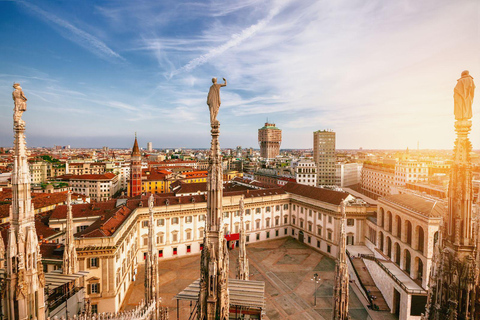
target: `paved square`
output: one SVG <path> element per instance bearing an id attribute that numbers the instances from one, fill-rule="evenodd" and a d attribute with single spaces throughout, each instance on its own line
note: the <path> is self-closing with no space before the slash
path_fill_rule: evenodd
<path id="1" fill-rule="evenodd" d="M 335 264 L 333 260 L 312 249 L 292 238 L 284 238 L 247 245 L 247 255 L 250 265 L 250 279 L 264 281 L 266 285 L 266 319 L 274 320 L 281 319 L 331 319 Z M 163 303 L 170 308 L 170 319 L 177 319 L 175 295 L 186 287 L 192 282 L 200 277 L 199 269 L 200 255 L 161 261 L 159 265 L 160 275 L 160 290 Z M 144 264 L 139 266 L 137 281 L 129 289 L 124 304 L 124 309 L 130 309 L 144 297 Z M 369 320 L 367 311 L 352 290 L 350 290 L 350 315 L 353 320 Z M 187 319 L 194 304 L 190 306 L 190 302 L 180 301 L 180 319 Z M 230 276 L 235 278 L 236 262 L 238 254 L 238 249 L 230 251 Z M 314 307 L 314 283 L 311 279 L 314 273 L 318 273 L 321 280 L 317 287 L 317 305 Z M 374 319 L 395 319 L 389 314 L 374 312 Z"/>

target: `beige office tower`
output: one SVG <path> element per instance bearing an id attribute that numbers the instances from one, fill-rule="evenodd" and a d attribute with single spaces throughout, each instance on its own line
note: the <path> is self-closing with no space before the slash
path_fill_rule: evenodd
<path id="1" fill-rule="evenodd" d="M 317 176 L 317 185 L 334 185 L 335 183 L 336 160 L 335 149 L 335 132 L 328 130 L 318 130 L 313 133 L 314 139 L 313 155 L 317 168 L 318 175 Z"/>
<path id="2" fill-rule="evenodd" d="M 280 153 L 280 146 L 282 137 L 281 134 L 281 129 L 277 128 L 274 123 L 270 123 L 266 122 L 264 127 L 260 128 L 258 131 L 258 137 L 260 148 L 260 157 L 267 159 L 273 159 L 277 157 Z"/>

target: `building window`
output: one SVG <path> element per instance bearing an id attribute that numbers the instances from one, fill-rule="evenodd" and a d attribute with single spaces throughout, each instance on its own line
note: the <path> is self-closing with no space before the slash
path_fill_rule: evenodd
<path id="1" fill-rule="evenodd" d="M 91 304 L 91 313 L 94 314 L 98 314 L 98 304 Z"/>
<path id="2" fill-rule="evenodd" d="M 304 221 L 302 220 L 300 220 L 300 228 L 302 228 L 303 230 L 304 226 Z"/>
<path id="3" fill-rule="evenodd" d="M 287 224 L 288 222 L 288 217 L 286 214 L 284 217 L 284 224 Z"/>
<path id="4" fill-rule="evenodd" d="M 295 225 L 296 223 L 296 218 L 294 217 L 292 217 L 292 224 Z"/>
<path id="5" fill-rule="evenodd" d="M 173 255 L 177 255 L 177 249 L 175 246 L 173 249 Z"/>
<path id="6" fill-rule="evenodd" d="M 205 221 L 205 215 L 199 215 L 198 219 L 200 220 L 198 221 Z"/>
<path id="7" fill-rule="evenodd" d="M 275 217 L 275 226 L 278 226 L 279 224 L 279 217 L 277 217 L 279 216 Z"/>
<path id="8" fill-rule="evenodd" d="M 90 266 L 88 267 L 93 268 L 98 268 L 99 266 L 99 258 L 90 258 L 89 260 L 90 262 Z"/>
<path id="9" fill-rule="evenodd" d="M 172 233 L 172 242 L 177 242 L 178 240 L 178 234 L 176 233 Z"/>
<path id="10" fill-rule="evenodd" d="M 163 257 L 163 250 L 159 250 L 158 252 L 158 256 L 161 257 Z"/>
<path id="11" fill-rule="evenodd" d="M 293 208 L 293 210 L 296 210 L 296 205 L 294 203 Z"/>
<path id="12" fill-rule="evenodd" d="M 303 215 L 304 212 L 304 208 L 302 206 L 301 208 L 301 212 Z"/>
<path id="13" fill-rule="evenodd" d="M 270 226 L 270 220 L 268 217 L 266 220 L 266 227 L 269 228 Z"/>
<path id="14" fill-rule="evenodd" d="M 329 245 L 327 245 L 327 253 L 331 253 L 331 246 Z"/>
<path id="15" fill-rule="evenodd" d="M 250 223 L 248 222 L 246 222 L 245 226 L 245 230 L 248 231 L 250 230 Z"/>
<path id="16" fill-rule="evenodd" d="M 247 242 L 251 241 L 248 239 L 250 239 L 248 234 L 247 236 L 246 234 L 246 242 Z"/>
<path id="17" fill-rule="evenodd" d="M 164 226 L 165 222 L 165 220 L 163 219 L 158 219 L 157 222 L 157 226 Z"/>
<path id="18" fill-rule="evenodd" d="M 142 226 L 143 228 L 147 228 L 148 226 L 148 220 L 144 220 L 146 221 L 142 221 Z"/>
<path id="19" fill-rule="evenodd" d="M 346 244 L 349 245 L 354 245 L 354 235 L 347 235 Z"/>
<path id="20" fill-rule="evenodd" d="M 266 233 L 266 238 L 268 239 L 270 237 L 270 233 L 268 230 Z"/>
<path id="21" fill-rule="evenodd" d="M 256 208 L 256 212 L 257 214 L 261 213 L 261 209 L 260 208 Z"/>
<path id="22" fill-rule="evenodd" d="M 275 210 L 278 211 L 280 210 L 280 206 L 278 205 L 276 205 Z"/>
<path id="23" fill-rule="evenodd" d="M 309 210 L 309 217 L 312 217 L 312 210 Z"/>
<path id="24" fill-rule="evenodd" d="M 284 204 L 284 207 L 283 205 L 284 210 L 288 210 L 288 204 Z"/>
<path id="25" fill-rule="evenodd" d="M 332 231 L 328 230 L 327 234 L 327 238 L 330 242 L 332 239 Z"/>
<path id="26" fill-rule="evenodd" d="M 187 253 L 190 253 L 191 251 L 191 246 L 189 245 L 187 245 Z"/>
<path id="27" fill-rule="evenodd" d="M 278 237 L 279 235 L 279 230 L 275 230 L 275 236 Z"/>
<path id="28" fill-rule="evenodd" d="M 229 212 L 225 212 L 224 215 L 225 218 L 229 218 Z"/>
<path id="29" fill-rule="evenodd" d="M 311 232 L 312 232 L 312 227 L 313 229 L 312 224 L 313 223 L 309 223 L 308 226 L 308 231 Z"/>
<path id="30" fill-rule="evenodd" d="M 296 235 L 295 234 L 294 229 L 292 229 L 292 236 Z"/>
<path id="31" fill-rule="evenodd" d="M 347 219 L 347 226 L 354 226 L 354 221 L 356 220 L 352 219 Z"/>
<path id="32" fill-rule="evenodd" d="M 318 212 L 318 220 L 321 220 L 322 216 L 322 213 L 320 212 Z"/>
<path id="33" fill-rule="evenodd" d="M 186 240 L 190 240 L 191 238 L 191 231 L 187 231 L 186 234 Z"/>
<path id="34" fill-rule="evenodd" d="M 250 215 L 250 209 L 246 209 L 245 212 L 246 215 Z"/>
<path id="35" fill-rule="evenodd" d="M 332 223 L 332 216 L 328 216 L 328 223 Z"/>
<path id="36" fill-rule="evenodd" d="M 199 229 L 199 237 L 202 238 L 204 237 L 204 230 L 203 229 Z"/>
<path id="37" fill-rule="evenodd" d="M 321 241 L 317 240 L 317 248 L 320 248 L 320 242 Z"/>
<path id="38" fill-rule="evenodd" d="M 178 217 L 174 217 L 173 219 L 172 217 L 172 225 L 175 225 L 179 223 L 179 218 Z"/>
<path id="39" fill-rule="evenodd" d="M 288 229 L 286 228 L 284 228 L 284 235 L 287 235 L 288 231 Z"/>
<path id="40" fill-rule="evenodd" d="M 92 294 L 96 294 L 100 293 L 100 284 L 98 283 L 94 283 L 90 284 L 90 293 Z"/>
<path id="41" fill-rule="evenodd" d="M 147 246 L 148 244 L 148 238 L 147 237 L 143 237 L 143 246 Z"/>
<path id="42" fill-rule="evenodd" d="M 311 236 L 308 236 L 307 239 L 308 243 L 311 243 Z"/>
<path id="43" fill-rule="evenodd" d="M 191 223 L 192 221 L 192 216 L 188 216 L 186 217 L 185 218 L 185 222 L 187 223 Z"/>
<path id="44" fill-rule="evenodd" d="M 260 220 L 257 220 L 256 223 L 256 229 L 260 229 Z"/>
<path id="45" fill-rule="evenodd" d="M 317 235 L 321 236 L 322 230 L 322 229 L 319 225 L 317 228 Z"/>

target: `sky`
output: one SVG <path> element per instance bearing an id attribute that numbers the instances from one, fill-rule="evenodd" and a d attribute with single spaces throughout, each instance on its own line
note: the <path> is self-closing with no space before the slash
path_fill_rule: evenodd
<path id="1" fill-rule="evenodd" d="M 204 148 L 210 145 L 209 111 L 206 100 L 212 77 L 226 78 L 228 85 L 221 89 L 221 105 L 218 118 L 221 124 L 220 147 L 258 147 L 258 130 L 268 120 L 282 129 L 282 148 L 312 148 L 313 132 L 322 129 L 335 130 L 338 149 L 416 149 L 452 149 L 454 140 L 453 89 L 462 71 L 468 69 L 475 80 L 480 79 L 480 0 L 414 0 L 410 1 L 360 0 L 280 0 L 201 0 L 91 1 L 87 0 L 13 1 L 0 0 L 0 146 L 11 146 L 13 142 L 12 124 L 13 102 L 11 95 L 13 82 L 20 82 L 28 101 L 24 116 L 28 146 L 70 145 L 74 147 L 131 147 L 136 131 L 142 148 L 151 140 L 155 148 L 183 147 L 188 148 Z M 480 93 L 476 95 L 471 139 L 474 149 L 480 149 Z"/>

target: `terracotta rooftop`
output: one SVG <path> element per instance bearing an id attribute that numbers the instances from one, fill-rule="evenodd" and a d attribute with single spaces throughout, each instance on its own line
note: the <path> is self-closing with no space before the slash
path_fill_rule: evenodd
<path id="1" fill-rule="evenodd" d="M 87 217 L 100 216 L 111 213 L 115 210 L 116 204 L 116 200 L 108 200 L 110 201 L 82 204 L 72 205 L 72 217 L 75 218 Z M 67 205 L 62 205 L 56 207 L 49 219 L 65 219 L 67 212 Z"/>
<path id="2" fill-rule="evenodd" d="M 349 193 L 345 192 L 341 192 L 327 189 L 304 185 L 292 182 L 288 182 L 283 188 L 286 192 L 303 196 L 313 199 L 332 204 L 336 205 L 340 205 L 343 200 L 349 196 Z"/>
<path id="3" fill-rule="evenodd" d="M 123 205 L 108 213 L 104 214 L 86 229 L 80 232 L 75 234 L 75 237 L 89 238 L 96 237 L 107 237 L 113 235 L 130 214 L 133 210 L 127 206 Z"/>
<path id="4" fill-rule="evenodd" d="M 51 243 L 41 243 L 40 246 L 40 251 L 42 258 L 42 259 L 59 260 L 63 260 L 64 245 L 63 244 Z"/>
<path id="5" fill-rule="evenodd" d="M 437 218 L 442 217 L 446 214 L 447 208 L 444 203 L 432 200 L 419 196 L 412 194 L 398 194 L 394 195 L 391 195 L 378 199 L 379 201 L 388 202 L 402 206 L 419 213 L 427 217 Z"/>

